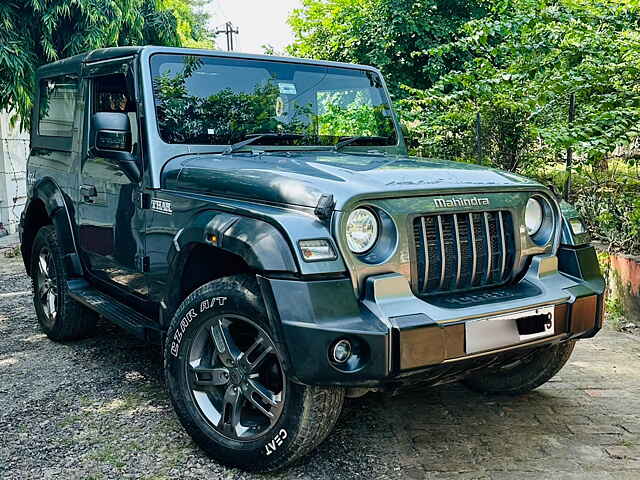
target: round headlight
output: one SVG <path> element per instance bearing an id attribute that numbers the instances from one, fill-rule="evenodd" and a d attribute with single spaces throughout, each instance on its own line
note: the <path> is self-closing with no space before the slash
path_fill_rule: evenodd
<path id="1" fill-rule="evenodd" d="M 354 253 L 359 254 L 369 251 L 374 245 L 378 236 L 378 221 L 376 217 L 370 210 L 359 208 L 350 213 L 348 218 L 346 228 L 346 235 L 348 247 Z"/>
<path id="2" fill-rule="evenodd" d="M 544 220 L 543 207 L 540 201 L 534 198 L 530 198 L 527 203 L 525 213 L 525 223 L 528 234 L 531 236 L 535 235 L 540 229 Z"/>

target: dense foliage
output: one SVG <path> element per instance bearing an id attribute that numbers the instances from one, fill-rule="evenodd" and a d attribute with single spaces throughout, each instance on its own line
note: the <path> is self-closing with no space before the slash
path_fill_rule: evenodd
<path id="1" fill-rule="evenodd" d="M 479 111 L 482 119 L 482 144 L 485 155 L 500 166 L 514 170 L 522 168 L 531 170 L 532 162 L 553 160 L 569 146 L 574 148 L 580 159 L 594 163 L 600 162 L 617 147 L 627 145 L 640 134 L 640 36 L 638 32 L 640 9 L 636 1 L 602 0 L 597 2 L 581 0 L 542 1 L 536 0 L 504 0 L 493 3 L 488 16 L 465 24 L 462 37 L 429 53 L 446 55 L 453 51 L 464 51 L 471 55 L 462 69 L 442 76 L 432 88 L 425 90 L 410 88 L 412 98 L 406 110 L 420 138 L 421 152 L 465 159 L 476 153 L 474 125 Z M 570 94 L 575 94 L 577 109 L 573 126 L 566 121 Z"/>
<path id="2" fill-rule="evenodd" d="M 475 0 L 423 0 L 417 1 L 395 0 L 302 0 L 303 7 L 294 11 L 289 21 L 295 35 L 295 42 L 288 49 L 289 53 L 296 56 L 374 65 L 381 69 L 394 93 L 402 93 L 399 87 L 404 84 L 417 88 L 427 88 L 443 73 L 461 64 L 461 60 L 466 57 L 458 52 L 451 52 L 441 55 L 426 54 L 427 50 L 452 40 L 463 23 L 482 14 L 483 10 Z"/>
<path id="3" fill-rule="evenodd" d="M 636 254 L 640 254 L 640 183 L 638 173 L 635 166 L 629 170 L 629 165 L 622 162 L 613 161 L 606 170 L 594 171 L 580 166 L 573 190 L 572 201 L 582 214 L 584 219 L 590 228 L 593 237 L 606 243 L 609 250 Z"/>
<path id="4" fill-rule="evenodd" d="M 34 88 L 34 71 L 40 65 L 92 49 L 110 46 L 155 44 L 160 45 L 182 45 L 183 39 L 206 40 L 203 18 L 191 12 L 191 0 L 11 0 L 0 2 L 0 108 L 15 112 L 24 125 L 28 124 Z"/>
<path id="5" fill-rule="evenodd" d="M 208 15 L 204 12 L 203 7 L 208 3 L 207 0 L 160 0 L 160 7 L 164 10 L 170 11 L 176 19 L 177 34 L 179 39 L 178 45 L 193 48 L 211 48 L 215 45 L 211 33 L 207 29 Z"/>

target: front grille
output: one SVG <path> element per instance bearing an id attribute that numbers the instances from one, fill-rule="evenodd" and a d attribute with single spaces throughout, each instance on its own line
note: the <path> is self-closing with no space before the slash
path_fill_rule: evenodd
<path id="1" fill-rule="evenodd" d="M 433 294 L 443 292 L 459 291 L 502 284 L 511 278 L 515 259 L 515 244 L 513 223 L 511 213 L 507 211 L 461 213 L 423 216 L 415 218 L 413 226 L 416 251 L 414 283 L 414 289 L 417 294 Z"/>

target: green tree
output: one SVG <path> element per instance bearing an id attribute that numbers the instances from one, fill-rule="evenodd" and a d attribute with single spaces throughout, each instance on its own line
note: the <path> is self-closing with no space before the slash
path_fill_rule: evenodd
<path id="1" fill-rule="evenodd" d="M 447 73 L 430 89 L 407 89 L 411 97 L 405 104 L 405 115 L 418 137 L 421 153 L 470 160 L 475 154 L 474 122 L 479 111 L 482 116 L 482 145 L 486 158 L 503 168 L 532 170 L 541 163 L 546 165 L 561 157 L 563 151 L 570 146 L 574 148 L 580 161 L 596 165 L 617 147 L 627 145 L 639 136 L 640 130 L 640 3 L 636 0 L 502 0 L 492 3 L 487 17 L 467 22 L 459 39 L 449 44 L 429 51 L 428 55 L 446 55 L 453 51 L 466 51 L 470 56 L 461 70 Z M 567 119 L 568 100 L 571 93 L 576 96 L 577 112 L 574 124 L 569 126 Z"/>
<path id="2" fill-rule="evenodd" d="M 34 87 L 34 72 L 39 65 L 50 62 L 92 49 L 112 46 L 153 44 L 180 46 L 181 42 L 177 17 L 160 2 L 153 0 L 9 0 L 0 2 L 0 108 L 15 112 L 14 118 L 20 119 L 23 126 L 28 125 Z M 188 0 L 179 3 L 190 5 Z"/>
<path id="3" fill-rule="evenodd" d="M 213 38 L 211 32 L 207 29 L 207 25 L 209 18 L 207 14 L 203 12 L 203 8 L 207 1 L 205 0 L 160 0 L 160 5 L 162 9 L 171 11 L 176 18 L 177 24 L 177 32 L 181 46 L 193 48 L 212 48 L 214 44 Z"/>
<path id="4" fill-rule="evenodd" d="M 442 55 L 425 54 L 432 48 L 451 41 L 462 24 L 470 19 L 481 16 L 484 12 L 476 0 L 303 0 L 303 8 L 295 10 L 289 20 L 295 36 L 295 41 L 288 49 L 289 53 L 296 56 L 375 65 L 383 71 L 393 93 L 402 94 L 399 86 L 405 84 L 417 88 L 427 88 L 444 73 L 461 65 L 461 52 L 450 51 Z"/>

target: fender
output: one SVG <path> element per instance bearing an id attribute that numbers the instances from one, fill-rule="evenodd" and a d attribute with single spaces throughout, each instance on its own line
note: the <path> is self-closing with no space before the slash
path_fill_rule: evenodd
<path id="1" fill-rule="evenodd" d="M 581 217 L 578 211 L 572 205 L 562 199 L 559 203 L 562 218 L 561 233 L 561 246 L 577 247 L 589 245 L 591 244 L 591 239 L 588 232 L 576 233 L 573 232 L 570 222 L 573 220 L 581 220 Z"/>
<path id="2" fill-rule="evenodd" d="M 289 245 L 282 234 L 273 226 L 261 220 L 215 211 L 206 211 L 198 214 L 188 226 L 180 230 L 174 238 L 169 254 L 169 265 L 175 264 L 174 257 L 180 254 L 190 243 L 201 243 L 216 247 L 243 258 L 251 268 L 261 271 L 291 272 L 296 273 L 298 269 Z"/>
<path id="3" fill-rule="evenodd" d="M 174 238 L 168 254 L 168 278 L 179 278 L 194 247 L 201 245 L 213 247 L 242 258 L 251 270 L 259 272 L 282 272 L 296 274 L 299 270 L 289 244 L 284 237 L 273 225 L 258 219 L 218 211 L 208 210 L 198 213 L 187 226 L 177 232 Z M 180 282 L 168 282 L 161 304 L 161 321 L 165 320 L 167 313 L 172 312 L 179 302 L 180 293 L 179 288 Z"/>
<path id="4" fill-rule="evenodd" d="M 560 204 L 562 216 L 562 231 L 561 242 L 557 252 L 558 262 L 558 269 L 565 273 L 588 282 L 591 288 L 600 294 L 604 293 L 605 287 L 605 283 L 602 275 L 595 248 L 591 244 L 591 240 L 590 236 L 587 232 L 575 234 L 570 225 L 570 221 L 574 219 L 580 220 L 580 215 L 574 207 L 565 201 L 561 201 Z"/>
<path id="5" fill-rule="evenodd" d="M 560 247 L 557 252 L 558 268 L 561 272 L 582 280 L 598 295 L 597 302 L 597 312 L 596 323 L 594 328 L 575 338 L 591 338 L 601 329 L 604 315 L 604 306 L 606 285 L 600 267 L 595 248 L 591 244 L 591 239 L 587 232 L 575 233 L 571 226 L 570 221 L 576 219 L 580 220 L 580 215 L 574 207 L 565 201 L 560 201 L 562 216 L 562 234 Z"/>
<path id="6" fill-rule="evenodd" d="M 37 232 L 34 226 L 30 228 L 30 218 L 35 200 L 42 202 L 47 215 L 56 229 L 57 236 L 64 255 L 68 270 L 73 276 L 83 276 L 83 270 L 76 241 L 73 202 L 63 191 L 59 185 L 51 177 L 43 177 L 36 182 L 31 189 L 30 195 L 22 215 L 20 228 L 21 232 L 21 248 L 26 271 L 30 275 L 30 268 L 31 244 Z"/>

